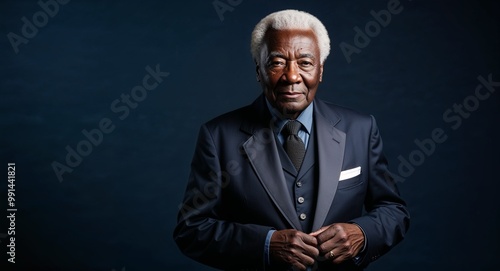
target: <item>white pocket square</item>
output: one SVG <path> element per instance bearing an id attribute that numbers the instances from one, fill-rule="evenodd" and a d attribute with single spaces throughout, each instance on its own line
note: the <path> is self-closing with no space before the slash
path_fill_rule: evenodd
<path id="1" fill-rule="evenodd" d="M 360 175 L 361 171 L 361 167 L 359 165 L 358 167 L 342 171 L 341 170 L 339 181 L 341 181 L 355 177 L 359 175 Z"/>

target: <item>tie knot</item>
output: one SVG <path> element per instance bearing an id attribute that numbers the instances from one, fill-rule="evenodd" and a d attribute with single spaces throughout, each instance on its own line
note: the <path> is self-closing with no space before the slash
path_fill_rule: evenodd
<path id="1" fill-rule="evenodd" d="M 298 132 L 302 125 L 299 121 L 291 120 L 286 123 L 283 129 L 283 132 L 285 136 L 294 135 L 298 135 Z"/>

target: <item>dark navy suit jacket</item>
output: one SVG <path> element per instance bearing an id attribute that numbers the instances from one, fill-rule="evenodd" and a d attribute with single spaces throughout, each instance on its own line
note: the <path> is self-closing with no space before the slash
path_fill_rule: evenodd
<path id="1" fill-rule="evenodd" d="M 200 130 L 184 200 L 181 206 L 174 234 L 174 239 L 183 253 L 200 262 L 217 268 L 229 270 L 264 270 L 264 246 L 266 235 L 270 229 L 302 229 L 291 197 L 287 189 L 274 135 L 271 126 L 271 117 L 262 94 L 253 104 L 220 116 L 202 125 Z M 338 267 L 324 261 L 315 270 L 359 270 L 382 255 L 402 240 L 409 226 L 409 214 L 387 167 L 387 162 L 382 152 L 382 141 L 374 118 L 354 111 L 315 99 L 313 118 L 317 147 L 317 157 L 319 176 L 317 198 L 313 229 L 339 222 L 350 222 L 358 224 L 364 231 L 366 238 L 366 247 L 358 264 L 348 261 Z M 341 172 L 360 167 L 360 172 L 357 176 L 341 180 Z"/>

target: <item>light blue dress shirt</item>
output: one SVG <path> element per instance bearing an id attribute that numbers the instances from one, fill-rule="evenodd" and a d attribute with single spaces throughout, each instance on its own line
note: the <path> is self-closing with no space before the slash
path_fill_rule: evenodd
<path id="1" fill-rule="evenodd" d="M 296 120 L 300 122 L 302 125 L 301 129 L 298 131 L 298 135 L 304 143 L 307 150 L 307 148 L 310 134 L 312 129 L 313 119 L 313 102 L 310 103 L 301 113 Z M 266 103 L 269 110 L 272 116 L 274 126 L 272 128 L 275 135 L 278 139 L 283 146 L 285 140 L 283 135 L 280 133 L 285 124 L 290 120 L 282 116 L 280 112 L 272 106 L 266 98 Z"/>

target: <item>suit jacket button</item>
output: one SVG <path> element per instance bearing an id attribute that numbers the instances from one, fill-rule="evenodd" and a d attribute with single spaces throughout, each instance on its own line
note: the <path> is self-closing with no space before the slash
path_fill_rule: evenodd
<path id="1" fill-rule="evenodd" d="M 301 213 L 299 217 L 301 221 L 302 220 L 305 220 L 307 217 L 305 213 Z"/>
<path id="2" fill-rule="evenodd" d="M 302 185 L 301 181 L 297 181 L 299 182 L 296 182 L 296 186 L 299 187 L 303 186 Z"/>
<path id="3" fill-rule="evenodd" d="M 305 199 L 303 197 L 299 197 L 297 200 L 299 204 L 300 202 L 300 204 L 304 203 Z"/>

